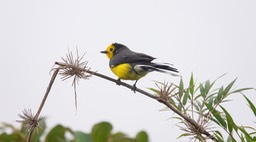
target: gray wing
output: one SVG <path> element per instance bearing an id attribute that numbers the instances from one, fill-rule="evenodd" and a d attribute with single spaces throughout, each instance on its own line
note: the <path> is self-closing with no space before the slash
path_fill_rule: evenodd
<path id="1" fill-rule="evenodd" d="M 122 50 L 122 51 L 113 57 L 110 61 L 110 66 L 113 65 L 115 66 L 123 63 L 131 63 L 142 62 L 149 63 L 153 60 L 157 58 L 155 58 L 146 54 L 134 52 L 130 50 Z"/>

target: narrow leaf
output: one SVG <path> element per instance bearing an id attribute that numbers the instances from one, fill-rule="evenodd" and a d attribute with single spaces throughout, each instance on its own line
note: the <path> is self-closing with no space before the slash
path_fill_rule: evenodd
<path id="1" fill-rule="evenodd" d="M 212 83 L 212 85 L 208 79 L 205 83 L 205 88 L 204 86 L 205 90 L 206 95 L 207 95 L 214 84 L 215 82 Z"/>
<path id="2" fill-rule="evenodd" d="M 242 93 L 240 92 L 256 89 L 254 88 L 242 88 L 235 90 L 229 93 Z"/>
<path id="3" fill-rule="evenodd" d="M 159 95 L 160 93 L 160 91 L 156 89 L 152 88 L 147 88 L 150 90 L 155 93 L 157 94 L 155 95 Z"/>
<path id="4" fill-rule="evenodd" d="M 219 122 L 218 125 L 220 125 L 226 129 L 227 127 L 227 125 L 224 119 L 221 117 L 220 112 L 215 109 L 210 105 L 206 103 L 205 104 L 206 106 L 213 115 L 217 120 Z"/>
<path id="5" fill-rule="evenodd" d="M 231 82 L 224 90 L 223 93 L 225 96 L 228 95 L 228 94 L 235 82 L 236 82 L 237 78 Z"/>
<path id="6" fill-rule="evenodd" d="M 206 89 L 205 88 L 201 83 L 199 87 L 200 89 L 199 88 L 200 92 L 200 93 L 203 98 L 207 97 L 206 96 Z"/>
<path id="7" fill-rule="evenodd" d="M 234 127 L 236 127 L 235 123 L 234 123 L 233 119 L 226 109 L 224 107 L 220 106 L 223 111 L 224 111 L 226 118 L 228 126 L 228 130 L 231 134 L 232 132 Z"/>
<path id="8" fill-rule="evenodd" d="M 183 95 L 184 91 L 184 84 L 182 78 L 180 79 L 179 90 L 179 97 L 180 99 Z"/>
<path id="9" fill-rule="evenodd" d="M 215 135 L 217 138 L 219 142 L 224 142 L 224 139 L 222 135 L 219 131 L 215 131 Z"/>
<path id="10" fill-rule="evenodd" d="M 192 72 L 190 80 L 189 87 L 190 94 L 194 94 L 194 85 L 195 87 L 194 83 L 194 79 L 193 74 Z"/>
<path id="11" fill-rule="evenodd" d="M 184 133 L 177 137 L 177 139 L 178 139 L 182 137 L 191 136 L 191 134 L 189 133 Z"/>
<path id="12" fill-rule="evenodd" d="M 214 135 L 219 135 L 223 140 L 223 138 L 222 134 L 218 131 L 215 131 L 216 134 Z"/>
<path id="13" fill-rule="evenodd" d="M 182 104 L 185 106 L 189 97 L 189 93 L 188 90 L 186 90 L 184 96 L 183 97 Z"/>
<path id="14" fill-rule="evenodd" d="M 223 90 L 223 88 L 224 90 L 223 85 L 219 90 L 217 95 L 215 99 L 214 100 L 214 104 L 219 104 L 220 103 L 222 98 L 223 98 L 224 95 Z"/>
<path id="15" fill-rule="evenodd" d="M 232 137 L 229 135 L 227 139 L 227 142 L 232 142 Z"/>
<path id="16" fill-rule="evenodd" d="M 248 99 L 244 94 L 244 96 L 248 103 L 255 116 L 256 116 L 256 108 L 254 104 L 249 100 L 251 99 Z"/>
<path id="17" fill-rule="evenodd" d="M 238 127 L 239 130 L 244 134 L 247 141 L 249 140 L 250 141 L 254 140 L 253 139 L 246 130 L 242 127 Z"/>

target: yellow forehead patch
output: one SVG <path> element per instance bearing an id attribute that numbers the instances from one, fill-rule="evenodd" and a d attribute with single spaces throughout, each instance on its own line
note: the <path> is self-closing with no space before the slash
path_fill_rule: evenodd
<path id="1" fill-rule="evenodd" d="M 108 46 L 106 50 L 108 52 L 106 54 L 109 59 L 111 59 L 113 56 L 113 51 L 115 50 L 115 46 L 114 48 L 113 44 L 112 44 Z"/>

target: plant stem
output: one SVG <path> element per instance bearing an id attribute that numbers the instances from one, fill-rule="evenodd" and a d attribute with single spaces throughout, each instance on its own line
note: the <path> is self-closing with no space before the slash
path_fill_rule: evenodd
<path id="1" fill-rule="evenodd" d="M 53 74 L 48 86 L 43 99 L 40 105 L 36 114 L 33 119 L 33 120 L 37 120 L 38 119 L 41 112 L 45 103 L 49 93 L 56 77 L 58 75 L 59 69 L 60 68 L 56 68 Z M 30 142 L 32 138 L 32 135 L 35 129 L 35 127 L 38 125 L 32 125 L 34 126 L 29 133 L 28 137 L 27 142 Z"/>

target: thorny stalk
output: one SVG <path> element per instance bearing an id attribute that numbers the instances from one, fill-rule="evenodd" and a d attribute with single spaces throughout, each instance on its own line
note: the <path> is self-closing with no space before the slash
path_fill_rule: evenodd
<path id="1" fill-rule="evenodd" d="M 39 107 L 37 112 L 36 115 L 33 115 L 32 111 L 29 109 L 30 110 L 25 110 L 22 112 L 24 113 L 19 115 L 22 120 L 18 120 L 17 122 L 20 122 L 25 124 L 26 131 L 28 132 L 28 137 L 27 142 L 30 142 L 32 138 L 33 133 L 36 128 L 40 126 L 40 123 L 42 119 L 43 118 L 39 117 L 40 114 L 46 101 L 53 84 L 56 77 L 59 71 L 58 67 L 54 72 L 51 79 L 44 96 Z"/>

